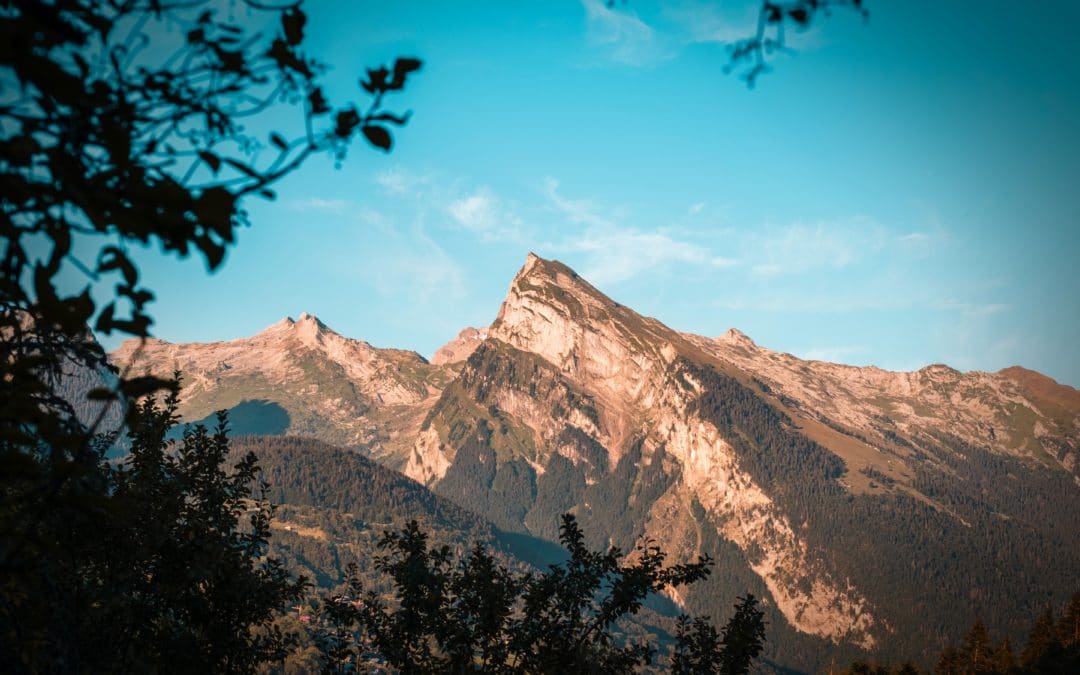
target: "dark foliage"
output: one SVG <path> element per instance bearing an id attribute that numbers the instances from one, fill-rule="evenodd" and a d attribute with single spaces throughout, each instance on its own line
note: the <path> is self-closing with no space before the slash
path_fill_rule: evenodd
<path id="1" fill-rule="evenodd" d="M 785 32 L 791 29 L 804 30 L 821 17 L 829 17 L 835 8 L 853 10 L 865 19 L 870 16 L 862 0 L 763 0 L 758 11 L 756 30 L 753 35 L 734 42 L 729 48 L 730 60 L 724 72 L 741 71 L 740 77 L 751 87 L 755 85 L 757 78 L 771 70 L 770 57 L 776 53 L 788 50 Z"/>
<path id="2" fill-rule="evenodd" d="M 370 69 L 362 85 L 372 102 L 362 110 L 351 103 L 331 109 L 318 83 L 322 65 L 303 55 L 302 42 L 305 18 L 297 3 L 275 6 L 243 1 L 244 21 L 220 18 L 212 2 L 99 2 L 88 0 L 4 2 L 0 25 L 0 83 L 5 99 L 0 108 L 0 234 L 3 240 L 0 306 L 0 467 L 27 480 L 15 489 L 23 509 L 48 509 L 64 477 L 38 475 L 44 466 L 26 461 L 27 450 L 42 441 L 70 476 L 92 462 L 87 454 L 98 419 L 87 428 L 53 386 L 63 371 L 108 367 L 100 347 L 86 336 L 89 323 L 101 332 L 147 336 L 151 320 L 145 309 L 154 295 L 140 284 L 138 270 L 126 251 L 131 243 L 159 243 L 164 250 L 182 256 L 197 251 L 211 270 L 217 268 L 246 218 L 241 202 L 252 194 L 272 199 L 270 187 L 319 152 L 343 156 L 349 141 L 360 132 L 377 147 L 389 149 L 389 126 L 401 126 L 408 117 L 384 111 L 383 97 L 400 90 L 421 62 L 410 58 L 397 59 L 392 68 Z M 276 105 L 297 108 L 300 133 L 289 139 L 275 131 L 264 141 L 244 134 L 246 120 Z M 87 288 L 71 290 L 59 281 L 67 269 L 81 270 L 89 280 L 116 279 L 115 294 L 98 307 Z M 90 393 L 99 401 L 139 396 L 163 386 L 161 379 L 133 377 Z M 0 534 L 12 545 L 0 547 L 0 565 L 7 566 L 24 547 L 21 515 L 0 522 Z M 97 251 L 94 260 L 80 258 L 87 250 Z"/>
<path id="3" fill-rule="evenodd" d="M 180 257 L 195 253 L 216 270 L 246 219 L 242 203 L 249 195 L 273 199 L 272 186 L 319 152 L 342 158 L 352 138 L 362 134 L 377 149 L 391 149 L 390 128 L 403 126 L 409 117 L 386 111 L 383 98 L 401 90 L 421 62 L 400 57 L 390 67 L 370 69 L 361 83 L 369 105 L 330 105 L 318 83 L 323 67 L 302 51 L 305 17 L 297 2 L 277 4 L 240 0 L 224 13 L 210 0 L 188 2 L 65 0 L 0 1 L 0 268 L 0 635 L 7 669 L 62 670 L 109 670 L 172 668 L 244 669 L 266 652 L 246 631 L 293 589 L 276 567 L 246 581 L 241 568 L 263 552 L 265 522 L 242 535 L 228 519 L 237 516 L 239 484 L 255 469 L 241 462 L 228 480 L 211 462 L 223 452 L 224 436 L 196 430 L 183 438 L 178 457 L 155 445 L 159 429 L 172 425 L 172 412 L 127 404 L 169 385 L 154 377 L 112 377 L 101 346 L 89 337 L 89 328 L 146 337 L 152 323 L 146 309 L 153 298 L 127 251 L 132 244 L 154 244 Z M 142 443 L 137 466 L 115 466 L 104 455 L 111 442 L 95 440 L 97 432 L 115 427 L 126 406 L 133 443 Z M 255 138 L 243 131 L 255 117 L 277 105 L 297 110 L 296 131 Z M 73 402 L 64 396 L 65 379 L 100 383 Z M 117 283 L 100 305 L 90 293 L 89 282 L 112 279 Z M 86 275 L 86 287 L 70 289 L 70 270 Z M 227 588 L 219 576 L 236 571 L 236 582 Z M 159 530 L 150 527 L 147 514 L 157 514 Z"/>
<path id="4" fill-rule="evenodd" d="M 414 521 L 400 532 L 385 532 L 379 547 L 386 552 L 376 562 L 377 569 L 391 578 L 394 594 L 390 602 L 370 590 L 355 576 L 350 583 L 351 596 L 326 601 L 324 611 L 336 629 L 322 636 L 334 661 L 352 668 L 373 660 L 407 673 L 482 672 L 509 673 L 631 673 L 653 662 L 656 649 L 645 641 L 614 639 L 618 624 L 639 611 L 648 595 L 664 589 L 697 582 L 709 576 L 711 561 L 705 557 L 694 563 L 664 566 L 666 556 L 653 542 L 643 542 L 627 557 L 616 547 L 602 553 L 589 550 L 574 517 L 564 514 L 559 537 L 570 559 L 541 574 L 516 573 L 503 567 L 481 546 L 475 546 L 468 555 L 455 563 L 448 547 L 428 547 L 428 536 Z M 764 638 L 764 623 L 753 596 L 745 597 L 722 632 L 715 631 L 704 618 L 682 620 L 670 660 L 677 672 L 745 673 L 761 651 Z"/>
<path id="5" fill-rule="evenodd" d="M 728 47 L 729 61 L 724 67 L 724 73 L 739 71 L 741 77 L 750 88 L 755 85 L 758 77 L 772 70 L 770 59 L 777 53 L 789 51 L 786 40 L 786 32 L 793 29 L 799 31 L 806 30 L 821 17 L 829 18 L 836 9 L 852 10 L 864 19 L 870 18 L 863 0 L 762 0 L 758 7 L 756 26 L 751 35 L 735 41 Z M 629 0 L 607 0 L 607 8 L 613 8 L 620 4 L 627 4 Z"/>
<path id="6" fill-rule="evenodd" d="M 232 459 L 237 461 L 250 452 L 258 457 L 261 476 L 268 484 L 268 498 L 275 502 L 297 506 L 308 506 L 351 514 L 361 521 L 381 523 L 392 517 L 405 521 L 410 519 L 438 521 L 440 527 L 471 533 L 480 533 L 488 527 L 484 521 L 448 499 L 440 497 L 401 473 L 386 468 L 356 453 L 328 445 L 312 438 L 271 436 L 267 437 L 238 437 L 233 442 Z"/>
<path id="7" fill-rule="evenodd" d="M 939 675 L 1054 675 L 1080 672 L 1080 593 L 1075 593 L 1065 607 L 1061 619 L 1055 620 L 1052 610 L 1048 608 L 1041 613 L 1030 630 L 1024 649 L 1018 658 L 1014 653 L 1008 636 L 996 643 L 981 620 L 976 620 L 960 644 L 947 646 L 938 655 L 933 672 Z M 923 672 L 909 663 L 896 668 L 857 661 L 845 672 L 851 675 L 905 675 Z"/>
<path id="8" fill-rule="evenodd" d="M 80 509 L 43 513 L 28 536 L 38 554 L 3 576 L 0 609 L 0 661 L 5 672 L 249 672 L 259 661 L 282 658 L 286 646 L 280 634 L 252 629 L 268 625 L 278 611 L 301 596 L 306 582 L 293 579 L 276 559 L 265 557 L 273 508 L 258 487 L 258 465 L 250 453 L 228 470 L 224 466 L 229 451 L 226 416 L 222 413 L 213 432 L 201 425 L 188 428 L 178 444 L 165 440 L 176 421 L 176 396 L 171 393 L 161 405 L 150 397 L 133 407 L 129 420 L 130 454 L 120 463 L 104 462 L 105 443 L 97 444 L 92 465 L 62 488 L 66 496 L 77 497 Z"/>

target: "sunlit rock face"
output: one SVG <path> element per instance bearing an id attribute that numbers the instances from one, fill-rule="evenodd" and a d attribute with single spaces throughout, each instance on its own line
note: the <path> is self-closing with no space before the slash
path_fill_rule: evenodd
<path id="1" fill-rule="evenodd" d="M 386 455 L 392 465 L 396 459 L 395 448 L 413 445 L 420 422 L 450 376 L 450 369 L 432 365 L 412 351 L 376 348 L 363 341 L 346 338 L 331 330 L 315 317 L 304 312 L 297 320 L 287 317 L 251 337 L 215 343 L 174 344 L 154 339 L 125 341 L 111 356 L 115 365 L 132 373 L 150 372 L 165 377 L 178 370 L 182 378 L 180 414 L 188 421 L 198 420 L 219 409 L 231 409 L 248 401 L 269 401 L 283 408 L 291 420 L 286 433 L 308 435 L 344 446 L 363 448 L 377 456 Z"/>
<path id="2" fill-rule="evenodd" d="M 498 512 L 502 527 L 522 526 L 550 536 L 551 502 L 566 508 L 599 509 L 586 498 L 589 490 L 626 478 L 616 469 L 629 460 L 638 465 L 628 469 L 639 481 L 644 468 L 657 465 L 651 480 L 658 484 L 635 505 L 642 522 L 630 527 L 663 542 L 678 520 L 695 518 L 684 505 L 696 503 L 705 511 L 704 523 L 742 550 L 751 569 L 761 577 L 783 615 L 796 629 L 832 640 L 845 639 L 872 647 L 877 620 L 857 588 L 835 581 L 797 536 L 789 520 L 743 469 L 719 429 L 688 409 L 701 385 L 678 375 L 677 361 L 690 355 L 708 360 L 708 356 L 685 337 L 610 300 L 563 265 L 531 255 L 513 282 L 485 344 L 470 357 L 459 377 L 433 409 L 405 472 L 467 502 L 477 484 L 452 474 L 461 452 L 476 453 L 476 437 L 459 431 L 473 423 L 489 454 L 466 458 L 465 463 L 491 462 L 512 468 L 501 475 L 497 466 L 488 486 L 521 517 L 517 523 Z M 577 500 L 548 491 L 567 487 L 550 479 L 554 473 L 565 474 L 581 490 Z M 688 558 L 700 551 L 680 549 L 676 554 Z M 517 486 L 516 494 L 503 493 L 506 486 Z M 628 504 L 611 504 L 610 508 L 624 510 Z M 432 430 L 439 432 L 439 443 L 433 442 Z M 484 471 L 471 471 L 484 482 Z"/>
<path id="3" fill-rule="evenodd" d="M 643 538 L 655 540 L 679 562 L 707 553 L 717 558 L 716 584 L 673 590 L 668 599 L 688 611 L 726 616 L 736 595 L 750 591 L 763 598 L 772 633 L 771 654 L 783 662 L 818 668 L 815 654 L 911 654 L 897 636 L 932 644 L 948 626 L 969 626 L 964 603 L 941 605 L 943 592 L 971 599 L 981 607 L 1022 607 L 1080 574 L 1080 546 L 1068 525 L 1080 516 L 1080 392 L 1018 367 L 995 373 L 961 373 L 940 364 L 909 373 L 808 361 L 762 347 L 734 328 L 716 339 L 679 332 L 611 300 L 563 264 L 530 255 L 513 281 L 491 327 L 465 329 L 427 361 L 415 353 L 383 349 L 339 336 L 311 316 L 283 320 L 251 338 L 213 344 L 126 343 L 113 357 L 122 366 L 185 374 L 182 412 L 188 420 L 250 400 L 274 402 L 290 415 L 288 431 L 355 447 L 490 520 L 501 529 L 556 539 L 559 514 L 573 511 L 597 545 L 630 548 Z"/>

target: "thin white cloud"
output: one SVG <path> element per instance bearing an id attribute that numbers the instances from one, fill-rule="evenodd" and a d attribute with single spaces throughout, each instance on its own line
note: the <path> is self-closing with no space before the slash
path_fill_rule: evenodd
<path id="1" fill-rule="evenodd" d="M 861 292 L 852 294 L 816 293 L 805 294 L 796 288 L 785 287 L 783 288 L 773 287 L 768 292 L 745 294 L 735 297 L 723 297 L 713 302 L 712 306 L 718 309 L 729 311 L 747 311 L 792 314 L 798 313 L 821 314 L 840 314 L 853 312 L 909 309 L 918 303 L 908 299 L 878 295 L 872 292 Z"/>
<path id="2" fill-rule="evenodd" d="M 954 312 L 958 312 L 962 317 L 970 319 L 978 319 L 993 316 L 1012 309 L 1012 306 L 1004 303 L 985 303 L 965 302 L 952 299 L 948 299 L 933 303 L 931 307 L 938 310 Z"/>
<path id="3" fill-rule="evenodd" d="M 918 245 L 923 245 L 932 240 L 932 236 L 930 234 L 923 232 L 911 232 L 897 237 L 898 241 L 903 244 Z"/>
<path id="4" fill-rule="evenodd" d="M 458 223 L 468 229 L 476 231 L 485 231 L 495 224 L 495 203 L 496 199 L 490 188 L 482 187 L 471 195 L 451 202 L 448 208 L 449 212 Z"/>
<path id="5" fill-rule="evenodd" d="M 841 269 L 880 251 L 888 243 L 884 229 L 869 220 L 858 218 L 850 221 L 838 223 L 820 223 L 813 225 L 795 224 L 780 228 L 768 228 L 762 232 L 745 236 L 742 245 L 745 257 L 752 261 L 751 268 L 754 274 L 765 277 L 802 274 L 829 269 Z"/>
<path id="6" fill-rule="evenodd" d="M 760 3 L 756 0 L 745 0 L 741 2 L 722 2 L 695 0 L 690 0 L 665 6 L 663 12 L 684 43 L 712 43 L 729 44 L 748 37 L 755 32 Z"/>
<path id="7" fill-rule="evenodd" d="M 665 234 L 656 232 L 647 232 L 631 229 L 613 229 L 606 231 L 592 231 L 557 247 L 571 252 L 584 253 L 586 260 L 582 275 L 598 284 L 614 284 L 654 272 L 657 268 L 678 263 L 709 267 L 717 269 L 733 266 L 737 261 L 714 255 L 703 247 L 690 243 L 676 240 Z"/>
<path id="8" fill-rule="evenodd" d="M 340 223 L 354 221 L 385 230 L 391 226 L 391 221 L 385 214 L 368 206 L 344 199 L 327 199 L 315 197 L 294 201 L 289 204 L 290 209 L 304 213 L 317 213 L 322 215 L 336 217 L 327 220 Z"/>
<path id="9" fill-rule="evenodd" d="M 396 167 L 378 172 L 374 178 L 375 182 L 388 193 L 393 195 L 402 196 L 415 192 L 417 188 L 428 182 L 427 178 Z"/>
<path id="10" fill-rule="evenodd" d="M 461 197 L 451 199 L 446 208 L 454 222 L 460 227 L 476 234 L 487 240 L 517 240 L 521 238 L 522 219 L 489 187 L 481 186 L 471 193 Z"/>
<path id="11" fill-rule="evenodd" d="M 599 207 L 589 200 L 581 199 L 568 199 L 558 193 L 559 181 L 549 177 L 544 180 L 544 193 L 553 207 L 573 224 L 579 224 L 597 227 L 614 227 L 615 223 L 609 216 L 601 215 Z"/>
<path id="12" fill-rule="evenodd" d="M 292 209 L 300 211 L 316 212 L 334 215 L 344 215 L 353 208 L 353 204 L 347 200 L 337 199 L 327 199 L 316 197 L 313 197 L 302 200 L 296 201 L 291 204 Z"/>
<path id="13" fill-rule="evenodd" d="M 677 263 L 709 267 L 717 269 L 736 265 L 735 260 L 713 254 L 708 248 L 692 242 L 676 239 L 666 232 L 658 230 L 644 230 L 621 224 L 622 218 L 617 214 L 606 213 L 590 200 L 566 198 L 560 194 L 558 181 L 550 178 L 545 181 L 545 194 L 555 211 L 573 224 L 584 225 L 583 229 L 547 245 L 554 251 L 582 254 L 586 261 L 581 273 L 597 284 L 611 284 L 626 281 L 640 275 L 653 273 L 657 268 Z"/>
<path id="14" fill-rule="evenodd" d="M 622 6 L 617 9 L 609 7 L 601 0 L 581 0 L 586 14 L 586 40 L 591 47 L 601 50 L 610 59 L 618 63 L 633 66 L 649 66 L 669 59 L 676 54 L 666 39 L 628 8 Z"/>
<path id="15" fill-rule="evenodd" d="M 450 300 L 458 300 L 465 297 L 467 285 L 464 270 L 442 247 L 418 227 L 409 232 L 400 234 L 395 241 L 386 242 L 380 254 L 370 259 L 356 271 L 382 297 L 405 300 L 411 305 L 431 305 Z"/>

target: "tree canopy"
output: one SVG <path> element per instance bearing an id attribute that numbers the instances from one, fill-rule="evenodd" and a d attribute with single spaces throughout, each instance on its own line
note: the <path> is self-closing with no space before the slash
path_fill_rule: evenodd
<path id="1" fill-rule="evenodd" d="M 323 607 L 336 630 L 325 637 L 334 662 L 361 666 L 384 662 L 402 673 L 486 672 L 491 673 L 631 673 L 653 663 L 658 649 L 647 641 L 620 636 L 624 621 L 638 612 L 649 595 L 705 579 L 712 561 L 706 556 L 693 563 L 664 566 L 666 554 L 651 541 L 642 542 L 628 557 L 614 547 L 605 552 L 590 551 L 584 544 L 584 535 L 571 514 L 563 515 L 559 539 L 570 555 L 568 562 L 550 566 L 544 573 L 517 573 L 499 564 L 487 549 L 477 544 L 462 561 L 452 561 L 449 546 L 428 547 L 428 535 L 413 521 L 400 532 L 386 532 L 379 545 L 384 552 L 375 567 L 392 579 L 393 597 L 389 603 L 354 574 L 350 580 L 351 596 L 327 600 Z M 722 631 L 717 631 L 706 617 L 680 619 L 667 665 L 675 673 L 745 673 L 762 650 L 765 637 L 763 616 L 753 596 L 746 596 Z"/>

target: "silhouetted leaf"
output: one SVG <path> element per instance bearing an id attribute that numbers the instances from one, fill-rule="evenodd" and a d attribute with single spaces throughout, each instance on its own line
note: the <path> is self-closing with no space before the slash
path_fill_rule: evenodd
<path id="1" fill-rule="evenodd" d="M 99 256 L 99 260 L 97 270 L 100 273 L 106 273 L 113 270 L 120 270 L 123 277 L 128 286 L 132 286 L 137 282 L 138 276 L 137 270 L 124 251 L 114 246 L 108 246 L 103 248 Z"/>
<path id="2" fill-rule="evenodd" d="M 411 73 L 417 71 L 421 68 L 422 63 L 419 59 L 408 57 L 403 57 L 396 60 L 393 66 L 393 77 L 388 88 L 395 90 L 399 90 L 403 88 L 405 84 L 407 76 Z"/>
<path id="3" fill-rule="evenodd" d="M 221 159 L 216 155 L 208 151 L 198 151 L 199 158 L 206 163 L 214 174 L 217 174 L 221 165 Z"/>
<path id="4" fill-rule="evenodd" d="M 367 70 L 367 79 L 360 82 L 362 88 L 369 93 L 374 93 L 386 91 L 388 86 L 387 79 L 391 72 L 385 67 L 379 67 L 379 68 Z"/>
<path id="5" fill-rule="evenodd" d="M 808 25 L 810 16 L 807 10 L 801 7 L 796 7 L 788 11 L 788 15 L 798 24 L 804 27 Z"/>
<path id="6" fill-rule="evenodd" d="M 335 119 L 335 123 L 334 135 L 339 139 L 344 140 L 349 138 L 354 130 L 360 123 L 360 117 L 358 112 L 353 108 L 349 108 L 344 110 L 339 111 Z"/>
<path id="7" fill-rule="evenodd" d="M 170 389 L 174 387 L 174 380 L 148 375 L 121 380 L 119 387 L 123 393 L 130 398 L 137 398 L 166 389 Z"/>
<path id="8" fill-rule="evenodd" d="M 305 14 L 297 7 L 286 10 L 281 17 L 282 26 L 285 38 L 289 45 L 294 46 L 299 45 L 303 38 L 303 30 L 307 20 Z"/>
<path id="9" fill-rule="evenodd" d="M 232 158 L 225 158 L 224 162 L 231 167 L 250 177 L 258 179 L 262 178 L 261 174 L 259 173 L 249 165 Z"/>
<path id="10" fill-rule="evenodd" d="M 323 93 L 320 88 L 315 88 L 308 94 L 308 104 L 312 115 L 322 115 L 330 112 L 330 108 L 326 101 Z"/>
<path id="11" fill-rule="evenodd" d="M 385 151 L 390 151 L 392 144 L 392 137 L 390 133 L 385 127 L 374 125 L 366 125 L 362 127 L 362 132 L 367 140 L 373 145 Z"/>

